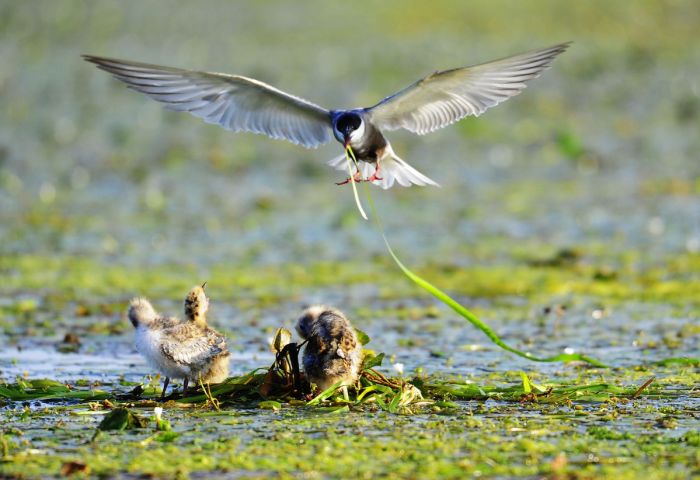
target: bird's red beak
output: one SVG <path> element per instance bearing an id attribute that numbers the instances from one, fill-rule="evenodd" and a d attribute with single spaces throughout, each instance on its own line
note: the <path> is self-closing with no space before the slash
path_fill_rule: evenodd
<path id="1" fill-rule="evenodd" d="M 346 151 L 350 142 L 350 138 L 349 135 L 345 135 L 344 137 L 344 141 L 343 146 L 344 144 L 344 148 Z"/>

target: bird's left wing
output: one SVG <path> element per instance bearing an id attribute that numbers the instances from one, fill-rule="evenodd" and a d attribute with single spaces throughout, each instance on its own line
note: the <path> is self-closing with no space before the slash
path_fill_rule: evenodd
<path id="1" fill-rule="evenodd" d="M 486 110 L 521 92 L 526 86 L 525 82 L 536 77 L 549 66 L 554 58 L 568 48 L 569 43 L 565 43 L 534 51 L 479 65 L 437 72 L 422 79 L 393 95 L 386 98 L 367 110 L 370 120 L 382 129 L 391 130 L 402 128 L 418 134 L 425 134 L 446 126 L 470 115 L 478 116 Z"/>
<path id="2" fill-rule="evenodd" d="M 315 148 L 331 140 L 332 136 L 329 111 L 303 99 L 286 93 L 262 82 L 241 76 L 195 71 L 86 55 L 82 55 L 85 60 L 95 64 L 132 88 L 145 94 L 153 99 L 166 104 L 169 109 L 187 112 L 232 131 L 245 131 L 263 134 L 275 139 L 283 139 L 308 148 Z"/>

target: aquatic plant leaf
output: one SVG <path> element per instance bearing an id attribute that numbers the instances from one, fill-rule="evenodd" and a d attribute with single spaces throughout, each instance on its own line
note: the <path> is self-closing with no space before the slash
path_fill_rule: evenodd
<path id="1" fill-rule="evenodd" d="M 336 391 L 342 384 L 342 380 L 332 385 L 328 388 L 306 403 L 310 406 L 317 405 L 322 401 L 332 396 Z"/>
<path id="2" fill-rule="evenodd" d="M 531 393 L 532 389 L 531 386 L 530 381 L 526 373 L 521 371 L 520 373 L 519 371 L 522 380 L 523 392 L 526 394 Z"/>
<path id="3" fill-rule="evenodd" d="M 394 390 L 387 386 L 377 384 L 373 384 L 363 389 L 358 395 L 356 400 L 358 403 L 361 402 L 372 393 L 391 394 L 395 394 Z"/>
<path id="4" fill-rule="evenodd" d="M 363 366 L 361 367 L 365 370 L 380 366 L 382 364 L 385 354 L 381 353 L 377 355 L 370 355 L 365 357 L 363 361 Z"/>
<path id="5" fill-rule="evenodd" d="M 47 379 L 35 379 L 28 381 L 29 385 L 34 389 L 38 389 L 55 392 L 58 391 L 71 391 L 65 384 L 55 380 Z"/>
<path id="6" fill-rule="evenodd" d="M 418 401 L 424 400 L 423 396 L 421 392 L 417 387 L 410 383 L 405 383 L 402 387 L 400 394 L 399 406 L 404 406 L 409 405 Z"/>
<path id="7" fill-rule="evenodd" d="M 291 342 L 292 336 L 291 332 L 287 329 L 282 327 L 277 330 L 272 343 L 272 347 L 273 351 L 278 353 L 282 352 L 283 348 Z"/>
<path id="8" fill-rule="evenodd" d="M 318 407 L 317 410 L 323 413 L 328 414 L 337 414 L 346 413 L 350 412 L 350 409 L 348 405 L 340 405 L 342 406 L 322 407 Z"/>
<path id="9" fill-rule="evenodd" d="M 401 393 L 397 393 L 392 399 L 390 403 L 388 404 L 386 409 L 391 413 L 397 413 L 401 402 L 402 395 Z"/>
<path id="10" fill-rule="evenodd" d="M 678 365 L 685 365 L 689 366 L 700 367 L 700 358 L 682 357 L 671 357 L 655 362 L 655 365 L 661 366 Z"/>
<path id="11" fill-rule="evenodd" d="M 451 308 L 457 313 L 480 330 L 495 344 L 505 350 L 532 361 L 539 362 L 564 362 L 579 361 L 603 368 L 608 368 L 605 364 L 593 358 L 579 354 L 561 354 L 549 357 L 537 357 L 528 352 L 524 352 L 508 345 L 485 323 L 465 307 L 437 287 L 416 274 L 403 264 L 395 254 L 387 239 L 369 190 L 367 187 L 366 193 L 375 221 L 389 253 L 393 260 L 404 274 L 417 285 Z"/>
<path id="12" fill-rule="evenodd" d="M 42 379 L 28 380 L 18 379 L 16 383 L 10 384 L 0 384 L 0 398 L 5 398 L 14 401 L 19 401 L 37 399 L 50 399 L 54 400 L 69 399 L 74 399 L 86 401 L 102 400 L 111 396 L 106 392 L 99 390 L 74 390 L 62 383 L 54 380 Z"/>
<path id="13" fill-rule="evenodd" d="M 117 430 L 122 430 L 126 429 L 128 422 L 128 417 L 129 413 L 128 409 L 124 408 L 116 408 L 110 412 L 106 415 L 98 426 L 98 429 L 102 431 Z"/>
<path id="14" fill-rule="evenodd" d="M 248 373 L 235 377 L 230 377 L 222 383 L 211 386 L 211 394 L 214 398 L 221 399 L 227 399 L 235 396 L 260 398 L 259 389 L 263 384 L 268 371 L 268 368 L 258 368 Z M 207 400 L 207 395 L 202 393 L 178 399 L 175 402 L 182 403 L 195 403 Z"/>
<path id="15" fill-rule="evenodd" d="M 131 429 L 142 428 L 146 428 L 148 424 L 148 419 L 138 416 L 125 407 L 118 407 L 107 414 L 98 426 L 98 430 L 102 431 Z"/>
<path id="16" fill-rule="evenodd" d="M 263 401 L 258 404 L 258 408 L 276 411 L 280 410 L 282 406 L 280 402 L 272 400 L 265 400 L 267 401 Z"/>
<path id="17" fill-rule="evenodd" d="M 356 335 L 359 342 L 363 346 L 368 344 L 371 340 L 369 336 L 363 331 L 357 328 L 355 328 Z"/>
<path id="18" fill-rule="evenodd" d="M 537 396 L 537 402 L 548 403 L 559 403 L 571 400 L 581 401 L 600 402 L 608 401 L 612 397 L 620 397 L 633 398 L 639 387 L 621 387 L 613 384 L 603 383 L 580 385 L 547 385 L 547 388 L 530 382 L 531 392 L 524 393 L 533 393 Z M 503 387 L 487 386 L 480 386 L 473 384 L 436 383 L 424 383 L 424 391 L 434 398 L 442 395 L 459 400 L 482 400 L 490 398 L 496 398 L 508 401 L 522 401 L 524 391 L 522 383 L 516 385 Z"/>

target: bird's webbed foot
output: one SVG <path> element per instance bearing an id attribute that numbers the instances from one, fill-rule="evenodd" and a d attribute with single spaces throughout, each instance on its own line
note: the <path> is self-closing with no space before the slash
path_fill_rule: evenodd
<path id="1" fill-rule="evenodd" d="M 380 166 L 378 161 L 375 165 L 375 169 L 374 173 L 365 181 L 371 182 L 376 181 L 380 181 L 384 180 L 384 178 L 379 176 Z"/>
<path id="2" fill-rule="evenodd" d="M 362 182 L 367 180 L 362 178 L 362 175 L 360 171 L 356 172 L 352 178 L 352 180 L 356 183 Z M 339 186 L 347 184 L 351 181 L 351 177 L 349 177 L 344 181 L 335 183 Z"/>

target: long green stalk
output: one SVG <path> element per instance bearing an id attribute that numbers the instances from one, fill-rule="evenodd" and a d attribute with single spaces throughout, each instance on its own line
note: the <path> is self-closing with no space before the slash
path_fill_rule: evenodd
<path id="1" fill-rule="evenodd" d="M 541 357 L 535 356 L 528 352 L 524 352 L 508 345 L 484 322 L 462 305 L 440 289 L 416 274 L 404 265 L 395 254 L 387 239 L 370 192 L 369 188 L 366 188 L 366 196 L 377 226 L 389 253 L 394 261 L 404 274 L 417 285 L 422 288 L 447 305 L 481 331 L 496 345 L 509 352 L 535 362 L 562 362 L 581 361 L 599 367 L 608 368 L 602 362 L 581 354 L 563 354 L 547 357 Z"/>

